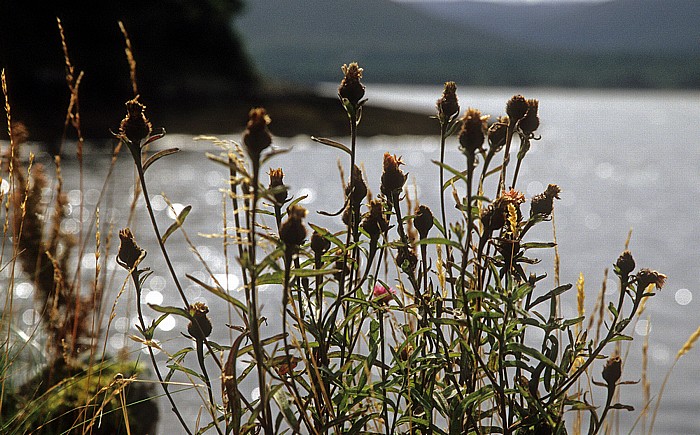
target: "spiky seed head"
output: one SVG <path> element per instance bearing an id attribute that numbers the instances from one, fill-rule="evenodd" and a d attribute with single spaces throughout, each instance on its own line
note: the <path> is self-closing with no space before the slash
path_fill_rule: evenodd
<path id="1" fill-rule="evenodd" d="M 119 129 L 119 136 L 127 139 L 135 146 L 139 147 L 142 140 L 150 136 L 152 132 L 152 125 L 145 114 L 146 106 L 139 102 L 139 95 L 125 103 L 127 111 L 125 118 L 121 121 Z"/>
<path id="2" fill-rule="evenodd" d="M 371 239 L 376 241 L 380 236 L 382 234 L 388 232 L 389 224 L 383 212 L 384 206 L 383 202 L 379 200 L 371 200 L 369 206 L 370 210 L 363 219 L 361 226 L 370 236 Z"/>
<path id="3" fill-rule="evenodd" d="M 514 95 L 507 103 L 506 108 L 506 112 L 509 117 L 510 122 L 514 124 L 521 120 L 527 112 L 529 107 L 526 99 L 521 95 Z"/>
<path id="4" fill-rule="evenodd" d="M 480 110 L 469 108 L 462 119 L 462 127 L 459 134 L 460 149 L 463 154 L 473 157 L 477 151 L 481 150 L 484 142 L 487 128 L 487 122 L 488 116 L 482 116 Z"/>
<path id="5" fill-rule="evenodd" d="M 362 170 L 355 164 L 351 173 L 351 179 L 346 188 L 346 196 L 350 195 L 350 201 L 354 208 L 358 208 L 367 195 L 368 189 L 366 184 L 363 178 Z M 354 191 L 350 192 L 351 188 Z"/>
<path id="6" fill-rule="evenodd" d="M 644 269 L 640 269 L 636 276 L 638 287 L 638 291 L 644 291 L 649 285 L 654 284 L 657 289 L 661 289 L 665 283 L 667 276 L 656 271 L 651 270 L 647 268 L 642 268 Z"/>
<path id="7" fill-rule="evenodd" d="M 546 190 L 542 193 L 534 196 L 531 201 L 530 217 L 539 214 L 545 216 L 550 216 L 553 210 L 553 199 L 560 199 L 559 194 L 561 192 L 561 188 L 555 184 L 549 184 Z"/>

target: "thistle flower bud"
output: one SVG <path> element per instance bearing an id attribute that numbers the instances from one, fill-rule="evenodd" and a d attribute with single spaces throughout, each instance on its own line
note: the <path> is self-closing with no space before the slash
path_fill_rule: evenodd
<path id="1" fill-rule="evenodd" d="M 516 123 L 522 119 L 526 114 L 528 110 L 529 106 L 527 100 L 521 95 L 514 95 L 507 103 L 506 108 L 506 112 L 509 117 L 511 123 Z"/>
<path id="2" fill-rule="evenodd" d="M 369 205 L 370 209 L 369 213 L 364 218 L 360 226 L 369 234 L 371 239 L 376 241 L 380 235 L 387 232 L 389 227 L 389 224 L 383 212 L 384 204 L 379 200 L 372 200 Z"/>
<path id="3" fill-rule="evenodd" d="M 365 87 L 361 82 L 363 69 L 359 67 L 357 63 L 355 61 L 349 65 L 344 64 L 341 68 L 344 76 L 338 89 L 338 94 L 340 98 L 346 100 L 354 107 L 358 106 L 365 93 Z"/>
<path id="4" fill-rule="evenodd" d="M 561 188 L 555 184 L 549 184 L 546 190 L 542 193 L 534 196 L 531 201 L 530 217 L 534 216 L 538 214 L 545 216 L 550 216 L 553 210 L 553 199 L 560 199 L 559 194 L 561 192 Z"/>
<path id="5" fill-rule="evenodd" d="M 312 250 L 317 257 L 320 257 L 327 252 L 330 248 L 331 242 L 327 239 L 319 234 L 318 232 L 314 231 L 312 235 L 310 245 Z"/>
<path id="6" fill-rule="evenodd" d="M 403 163 L 400 157 L 397 157 L 386 152 L 384 155 L 383 166 L 383 172 L 381 176 L 381 192 L 390 199 L 394 192 L 401 191 L 406 181 L 407 177 L 400 168 Z"/>
<path id="7" fill-rule="evenodd" d="M 142 140 L 150 136 L 152 131 L 152 125 L 146 116 L 145 113 L 146 106 L 138 101 L 139 95 L 125 103 L 127 111 L 126 117 L 121 121 L 119 129 L 119 136 L 127 139 L 136 146 L 139 147 Z"/>
<path id="8" fill-rule="evenodd" d="M 538 115 L 538 99 L 528 99 L 527 102 L 528 108 L 526 113 L 522 119 L 520 119 L 519 124 L 521 130 L 527 135 L 531 135 L 539 127 L 540 121 Z"/>
<path id="9" fill-rule="evenodd" d="M 357 209 L 367 195 L 368 189 L 363 177 L 361 169 L 355 164 L 351 173 L 351 179 L 346 187 L 345 192 L 346 196 L 350 196 L 350 203 Z M 349 192 L 352 187 L 353 191 Z"/>
<path id="10" fill-rule="evenodd" d="M 188 333 L 194 338 L 199 341 L 203 340 L 211 334 L 212 330 L 212 325 L 210 320 L 207 315 L 209 311 L 208 307 L 203 302 L 197 302 L 192 305 L 190 305 L 188 310 L 191 317 L 191 320 L 187 327 Z"/>
<path id="11" fill-rule="evenodd" d="M 509 124 L 509 116 L 502 116 L 497 119 L 497 121 L 490 126 L 487 133 L 489 145 L 494 152 L 499 150 L 505 145 L 507 136 L 507 128 Z"/>
<path id="12" fill-rule="evenodd" d="M 282 225 L 279 231 L 280 235 L 280 239 L 284 242 L 287 247 L 297 247 L 303 244 L 306 237 L 306 229 L 301 221 L 306 215 L 307 211 L 303 207 L 296 205 L 292 205 L 288 210 L 287 220 Z"/>
<path id="13" fill-rule="evenodd" d="M 267 126 L 270 124 L 271 120 L 264 108 L 253 108 L 249 113 L 249 118 L 243 136 L 243 142 L 250 157 L 254 160 L 259 160 L 260 155 L 265 149 L 271 145 L 272 138 Z"/>
<path id="14" fill-rule="evenodd" d="M 473 157 L 476 152 L 481 149 L 485 139 L 485 134 L 487 127 L 486 121 L 488 116 L 482 118 L 481 113 L 478 109 L 469 108 L 462 119 L 463 124 L 459 134 L 460 151 L 464 154 Z"/>
<path id="15" fill-rule="evenodd" d="M 129 228 L 125 228 L 119 231 L 120 245 L 117 257 L 117 263 L 128 270 L 132 270 L 147 253 L 137 245 L 134 239 L 134 236 Z"/>
<path id="16" fill-rule="evenodd" d="M 628 276 L 634 269 L 636 265 L 632 255 L 629 250 L 625 250 L 618 258 L 615 264 L 620 273 L 624 276 Z"/>
<path id="17" fill-rule="evenodd" d="M 416 210 L 414 219 L 413 224 L 418 231 L 420 236 L 421 240 L 426 238 L 430 230 L 433 226 L 433 215 L 430 209 L 427 206 L 421 205 Z"/>
<path id="18" fill-rule="evenodd" d="M 279 205 L 284 204 L 288 198 L 287 189 L 283 182 L 284 173 L 281 168 L 273 169 L 271 168 L 268 174 L 270 180 L 269 185 L 269 189 L 276 189 L 276 191 L 273 195 L 275 202 Z"/>
<path id="19" fill-rule="evenodd" d="M 621 377 L 622 371 L 622 362 L 620 356 L 615 356 L 608 359 L 603 369 L 602 374 L 604 380 L 606 381 L 608 388 L 614 388 Z"/>
<path id="20" fill-rule="evenodd" d="M 460 109 L 456 93 L 457 86 L 456 86 L 455 82 L 450 81 L 445 83 L 442 97 L 438 99 L 436 105 L 438 113 L 438 119 L 442 122 L 448 121 L 458 114 Z"/>
<path id="21" fill-rule="evenodd" d="M 664 286 L 667 276 L 656 271 L 651 270 L 647 268 L 643 268 L 636 273 L 636 278 L 638 286 L 638 291 L 644 291 L 649 285 L 654 284 L 656 288 L 660 290 Z"/>

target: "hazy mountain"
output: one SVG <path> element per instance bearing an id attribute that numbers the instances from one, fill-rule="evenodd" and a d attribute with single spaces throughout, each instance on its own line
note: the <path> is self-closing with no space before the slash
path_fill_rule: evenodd
<path id="1" fill-rule="evenodd" d="M 596 2 L 520 3 L 487 2 L 465 0 L 448 2 L 428 1 L 409 3 L 416 9 L 471 29 L 476 28 L 493 35 L 547 49 L 565 49 L 588 53 L 613 52 L 619 53 L 655 55 L 661 54 L 672 55 L 700 54 L 700 0 L 619 0 Z"/>
<path id="2" fill-rule="evenodd" d="M 269 78 L 306 83 L 341 80 L 340 65 L 357 60 L 365 69 L 366 81 L 404 83 L 439 83 L 446 80 L 454 80 L 463 85 L 569 86 L 586 87 L 700 87 L 700 52 L 691 50 L 693 38 L 700 40 L 693 16 L 699 8 L 692 0 L 640 1 L 623 0 L 597 5 L 515 5 L 463 2 L 402 3 L 385 0 L 255 0 L 246 3 L 246 11 L 234 22 L 245 42 L 247 50 L 260 72 Z M 686 16 L 676 11 L 667 12 L 666 5 L 681 9 L 686 5 Z M 643 9 L 635 19 L 628 10 Z M 690 42 L 679 44 L 679 39 Z"/>

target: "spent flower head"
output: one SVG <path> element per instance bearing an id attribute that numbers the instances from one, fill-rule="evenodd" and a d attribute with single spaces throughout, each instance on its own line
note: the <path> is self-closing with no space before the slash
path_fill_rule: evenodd
<path id="1" fill-rule="evenodd" d="M 653 284 L 656 288 L 660 290 L 665 283 L 667 276 L 656 271 L 647 268 L 643 268 L 637 272 L 636 277 L 637 282 L 639 291 L 644 291 L 648 287 Z"/>
<path id="2" fill-rule="evenodd" d="M 343 100 L 347 100 L 354 108 L 358 107 L 365 93 L 365 87 L 361 82 L 363 71 L 356 62 L 345 64 L 341 67 L 344 76 L 338 89 L 338 95 Z"/>
<path id="3" fill-rule="evenodd" d="M 527 104 L 528 108 L 525 115 L 519 122 L 519 126 L 525 135 L 531 135 L 539 128 L 540 122 L 538 115 L 538 104 L 539 104 L 537 99 L 528 99 Z"/>
<path id="4" fill-rule="evenodd" d="M 249 155 L 254 161 L 258 161 L 262 152 L 271 145 L 272 139 L 271 135 L 268 129 L 271 119 L 264 108 L 255 108 L 250 110 L 246 127 L 243 136 L 243 142 Z"/>
<path id="5" fill-rule="evenodd" d="M 314 231 L 311 238 L 310 245 L 312 250 L 316 256 L 320 258 L 324 254 L 330 249 L 331 242 L 316 231 Z"/>
<path id="6" fill-rule="evenodd" d="M 133 234 L 129 228 L 125 228 L 119 231 L 120 245 L 117 257 L 117 263 L 128 270 L 132 270 L 142 259 L 146 255 L 146 251 L 140 248 L 135 242 Z"/>
<path id="7" fill-rule="evenodd" d="M 622 276 L 628 276 L 634 269 L 636 265 L 633 256 L 629 250 L 625 250 L 618 258 L 615 264 L 616 268 Z"/>
<path id="8" fill-rule="evenodd" d="M 207 315 L 209 311 L 208 307 L 203 302 L 197 302 L 189 306 L 188 311 L 191 317 L 191 320 L 187 327 L 188 333 L 197 340 L 202 341 L 212 333 L 212 325 L 210 320 Z"/>
<path id="9" fill-rule="evenodd" d="M 421 239 L 425 239 L 427 237 L 430 230 L 433 226 L 433 215 L 429 207 L 424 205 L 420 205 L 416 210 L 415 215 L 413 220 L 413 224 L 418 231 Z"/>
<path id="10" fill-rule="evenodd" d="M 389 228 L 389 223 L 386 218 L 383 211 L 384 209 L 384 203 L 379 200 L 372 200 L 369 205 L 370 210 L 364 217 L 362 221 L 361 226 L 369 235 L 371 239 L 376 241 L 380 235 L 386 233 Z"/>
<path id="11" fill-rule="evenodd" d="M 527 100 L 521 95 L 514 95 L 507 103 L 506 108 L 506 112 L 508 116 L 511 123 L 515 124 L 523 118 L 526 114 L 529 108 Z"/>
<path id="12" fill-rule="evenodd" d="M 482 116 L 480 110 L 469 108 L 462 119 L 462 127 L 459 134 L 460 149 L 463 154 L 474 157 L 476 152 L 481 150 L 485 139 L 485 135 L 487 128 L 487 122 L 488 116 Z"/>
<path id="13" fill-rule="evenodd" d="M 621 377 L 622 371 L 622 362 L 620 356 L 615 356 L 608 359 L 603 369 L 602 374 L 603 378 L 607 384 L 608 388 L 614 388 Z"/>
<path id="14" fill-rule="evenodd" d="M 458 114 L 460 109 L 456 92 L 457 87 L 454 81 L 445 82 L 443 93 L 440 99 L 438 99 L 436 103 L 438 118 L 441 123 L 448 122 L 454 118 Z"/>
<path id="15" fill-rule="evenodd" d="M 507 137 L 507 130 L 509 123 L 509 116 L 503 116 L 498 118 L 496 122 L 495 122 L 489 127 L 487 135 L 490 148 L 495 152 L 499 150 L 505 145 Z"/>
<path id="16" fill-rule="evenodd" d="M 283 182 L 284 174 L 283 170 L 281 168 L 273 169 L 271 168 L 268 174 L 270 179 L 269 184 L 269 190 L 275 190 L 273 196 L 276 203 L 280 205 L 285 203 L 287 201 L 288 197 L 287 189 Z"/>
<path id="17" fill-rule="evenodd" d="M 306 237 L 306 229 L 303 224 L 302 220 L 306 216 L 307 211 L 304 207 L 297 205 L 292 205 L 288 210 L 287 220 L 282 225 L 280 228 L 280 239 L 289 247 L 297 247 L 303 244 Z"/>
<path id="18" fill-rule="evenodd" d="M 531 201 L 530 216 L 534 216 L 538 214 L 546 217 L 550 216 L 553 210 L 553 199 L 560 199 L 559 194 L 561 192 L 561 188 L 555 184 L 549 184 L 546 190 L 542 193 L 534 196 Z"/>
<path id="19" fill-rule="evenodd" d="M 401 191 L 406 181 L 407 176 L 400 168 L 403 163 L 401 158 L 387 152 L 384 154 L 383 165 L 383 172 L 381 176 L 381 192 L 390 199 L 393 193 Z"/>
<path id="20" fill-rule="evenodd" d="M 142 140 L 150 136 L 152 132 L 152 125 L 145 114 L 146 106 L 139 102 L 139 95 L 125 103 L 127 111 L 125 118 L 121 121 L 119 129 L 119 137 L 127 139 L 132 144 L 140 149 L 140 144 Z"/>

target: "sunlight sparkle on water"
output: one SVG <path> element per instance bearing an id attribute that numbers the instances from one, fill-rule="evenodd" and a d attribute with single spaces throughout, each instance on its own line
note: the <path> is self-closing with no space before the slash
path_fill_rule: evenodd
<path id="1" fill-rule="evenodd" d="M 159 305 L 163 303 L 164 298 L 162 293 L 158 291 L 151 291 L 146 294 L 144 301 L 148 304 Z"/>
<path id="2" fill-rule="evenodd" d="M 169 315 L 169 316 L 162 320 L 158 326 L 158 330 L 159 329 L 166 332 L 169 331 L 173 330 L 177 325 L 177 320 L 171 315 Z"/>
<path id="3" fill-rule="evenodd" d="M 0 193 L 5 194 L 9 191 L 10 187 L 9 182 L 3 178 L 0 182 Z"/>
<path id="4" fill-rule="evenodd" d="M 24 282 L 19 284 L 15 288 L 15 294 L 18 298 L 22 299 L 26 299 L 30 298 L 33 294 L 34 290 L 34 286 L 28 282 Z"/>
<path id="5" fill-rule="evenodd" d="M 216 281 L 225 289 L 227 288 L 231 291 L 236 290 L 240 290 L 239 285 L 240 281 L 237 275 L 233 274 L 227 274 L 222 273 L 218 274 L 214 274 L 213 276 Z"/>
<path id="6" fill-rule="evenodd" d="M 682 288 L 678 290 L 677 290 L 675 294 L 675 301 L 680 305 L 684 306 L 689 304 L 692 300 L 692 294 L 690 290 L 686 288 Z"/>
<path id="7" fill-rule="evenodd" d="M 174 220 L 182 211 L 185 207 L 183 204 L 179 203 L 174 203 L 173 202 L 172 207 L 169 207 L 167 213 L 168 217 Z"/>

